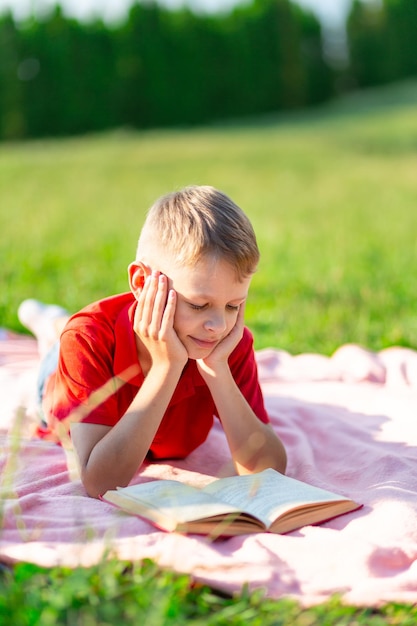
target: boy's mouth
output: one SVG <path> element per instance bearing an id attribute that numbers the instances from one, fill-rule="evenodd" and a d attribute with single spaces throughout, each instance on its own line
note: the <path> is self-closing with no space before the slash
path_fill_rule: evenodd
<path id="1" fill-rule="evenodd" d="M 214 340 L 205 340 L 199 339 L 195 337 L 190 336 L 190 337 L 195 344 L 201 348 L 207 349 L 211 349 L 215 347 L 218 343 L 218 339 Z"/>

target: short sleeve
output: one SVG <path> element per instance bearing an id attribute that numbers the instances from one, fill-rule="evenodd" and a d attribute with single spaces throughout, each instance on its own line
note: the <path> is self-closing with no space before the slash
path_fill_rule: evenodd
<path id="1" fill-rule="evenodd" d="M 80 330 L 76 328 L 70 328 L 61 335 L 60 355 L 52 392 L 51 414 L 52 420 L 59 420 L 80 421 L 110 426 L 114 426 L 127 409 L 137 392 L 138 388 L 127 383 L 114 375 L 113 359 L 114 355 L 114 340 L 110 330 L 105 329 L 90 325 Z"/>

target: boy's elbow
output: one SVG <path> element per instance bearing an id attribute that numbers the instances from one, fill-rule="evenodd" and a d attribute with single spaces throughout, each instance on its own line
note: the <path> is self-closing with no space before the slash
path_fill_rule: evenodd
<path id="1" fill-rule="evenodd" d="M 236 472 L 240 475 L 258 473 L 267 469 L 273 469 L 285 475 L 287 464 L 287 456 L 285 448 L 280 439 L 274 437 L 274 441 L 267 446 L 267 449 L 264 449 L 251 457 L 249 461 L 243 464 L 235 461 L 235 466 Z"/>
<path id="2" fill-rule="evenodd" d="M 287 455 L 286 450 L 281 440 L 272 429 L 272 428 L 269 424 L 267 427 L 271 436 L 269 438 L 259 459 L 260 464 L 263 465 L 262 469 L 266 469 L 271 468 L 285 475 L 287 464 Z"/>
<path id="3" fill-rule="evenodd" d="M 90 477 L 88 472 L 85 470 L 81 472 L 81 481 L 87 493 L 90 497 L 98 499 L 104 493 L 99 487 L 96 482 Z"/>
<path id="4" fill-rule="evenodd" d="M 278 448 L 277 453 L 274 457 L 274 462 L 273 469 L 283 474 L 285 474 L 287 466 L 287 454 L 284 446 L 280 440 L 278 440 Z"/>
<path id="5" fill-rule="evenodd" d="M 67 456 L 67 465 L 69 473 L 73 480 L 80 480 L 89 497 L 99 498 L 102 494 L 95 481 L 92 477 L 90 468 L 86 465 L 82 465 L 78 456 L 74 454 L 74 450 L 71 450 L 71 457 Z"/>
<path id="6" fill-rule="evenodd" d="M 127 486 L 128 482 L 121 481 L 116 484 L 112 481 L 107 481 L 99 480 L 90 472 L 85 468 L 81 473 L 81 481 L 87 493 L 90 497 L 98 499 L 107 491 L 112 489 L 116 489 L 117 486 L 123 487 Z"/>
<path id="7" fill-rule="evenodd" d="M 286 457 L 285 459 L 281 459 L 273 466 L 273 470 L 274 469 L 280 473 L 285 475 L 287 466 L 287 462 Z"/>

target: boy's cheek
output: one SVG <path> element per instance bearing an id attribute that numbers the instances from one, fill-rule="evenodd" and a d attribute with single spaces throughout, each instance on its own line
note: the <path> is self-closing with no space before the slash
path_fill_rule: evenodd
<path id="1" fill-rule="evenodd" d="M 179 326 L 177 327 L 183 326 L 189 324 L 190 318 L 190 313 L 185 304 L 185 303 L 180 300 L 177 295 L 176 305 L 174 317 L 174 327 Z"/>
<path id="2" fill-rule="evenodd" d="M 184 319 L 180 312 L 177 309 L 174 315 L 173 325 L 173 328 L 179 337 L 184 334 L 184 329 L 187 325 L 184 321 Z"/>

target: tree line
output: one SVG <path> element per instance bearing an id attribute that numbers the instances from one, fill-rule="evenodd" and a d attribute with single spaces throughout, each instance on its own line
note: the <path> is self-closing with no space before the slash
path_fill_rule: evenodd
<path id="1" fill-rule="evenodd" d="M 367 87 L 386 83 L 417 75 L 417 0 L 384 0 L 379 4 L 371 4 L 354 0 L 347 24 L 350 50 L 350 70 L 358 87 Z"/>
<path id="2" fill-rule="evenodd" d="M 48 15 L 17 24 L 9 13 L 0 19 L 0 98 L 1 138 L 9 138 L 81 133 L 120 126 L 140 128 L 178 124 L 198 124 L 218 119 L 308 105 L 328 98 L 332 89 L 331 72 L 322 58 L 320 26 L 316 18 L 292 5 L 288 0 L 255 0 L 224 15 L 197 15 L 187 9 L 169 10 L 153 2 L 135 2 L 122 23 L 111 27 L 100 21 L 83 23 L 65 16 L 59 5 Z"/>
<path id="3" fill-rule="evenodd" d="M 309 106 L 325 101 L 334 95 L 340 70 L 331 67 L 324 57 L 321 27 L 316 17 L 288 0 L 253 0 L 228 12 L 217 15 L 197 15 L 188 9 L 168 10 L 152 0 L 133 3 L 125 20 L 114 26 L 99 20 L 81 22 L 66 16 L 58 4 L 50 13 L 17 23 L 10 13 L 0 17 L 0 139 L 10 139 L 75 134 L 125 126 L 140 128 L 160 126 L 202 124 L 215 120 Z M 355 0 L 347 23 L 352 64 L 344 70 L 360 87 L 415 73 L 416 61 L 412 43 L 417 27 L 415 0 L 386 0 L 376 9 Z M 381 46 L 386 45 L 389 30 L 390 61 L 381 52 Z M 406 25 L 407 37 L 402 34 Z"/>

